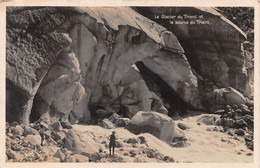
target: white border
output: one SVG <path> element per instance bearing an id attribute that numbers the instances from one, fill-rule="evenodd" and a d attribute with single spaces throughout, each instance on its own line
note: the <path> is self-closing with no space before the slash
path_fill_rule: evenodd
<path id="1" fill-rule="evenodd" d="M 191 168 L 229 168 L 259 168 L 260 166 L 259 162 L 260 158 L 259 151 L 260 145 L 259 147 L 260 132 L 259 134 L 260 122 L 260 104 L 259 96 L 260 82 L 259 80 L 260 70 L 259 66 L 260 60 L 259 54 L 260 50 L 259 46 L 260 34 L 259 35 L 260 26 L 259 28 L 260 15 L 259 11 L 260 7 L 260 2 L 257 0 L 190 0 L 156 0 L 152 1 L 140 0 L 104 0 L 104 2 L 92 0 L 68 0 L 64 1 L 60 0 L 22 0 L 0 0 L 0 40 L 0 87 L 1 91 L 0 102 L 1 115 L 0 120 L 0 135 L 2 135 L 0 139 L 0 167 L 26 167 L 30 168 L 41 167 L 54 167 L 71 168 L 72 166 L 83 167 L 90 167 L 97 168 L 104 167 L 108 168 L 123 167 L 138 167 L 142 168 L 146 167 L 153 168 L 161 167 L 170 168 L 174 167 Z M 124 163 L 120 164 L 116 163 L 5 163 L 5 88 L 5 48 L 6 30 L 5 26 L 6 22 L 6 16 L 5 12 L 6 6 L 198 6 L 202 7 L 206 6 L 215 7 L 240 6 L 255 7 L 255 51 L 254 90 L 255 102 L 254 106 L 255 112 L 255 130 L 254 163 Z"/>

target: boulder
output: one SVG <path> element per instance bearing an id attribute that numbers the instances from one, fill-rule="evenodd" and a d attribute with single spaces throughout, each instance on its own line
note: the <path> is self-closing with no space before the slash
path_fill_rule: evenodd
<path id="1" fill-rule="evenodd" d="M 60 122 L 56 122 L 52 124 L 49 126 L 53 128 L 53 131 L 58 132 L 62 130 L 64 128 L 62 127 Z"/>
<path id="2" fill-rule="evenodd" d="M 204 114 L 206 115 L 202 115 L 199 119 L 198 117 L 197 122 L 204 123 L 202 124 L 209 125 L 217 125 L 216 122 L 216 121 L 220 119 L 218 115 L 213 115 L 215 114 L 210 115 Z"/>
<path id="3" fill-rule="evenodd" d="M 180 129 L 183 130 L 189 129 L 189 127 L 188 127 L 184 124 L 183 123 L 179 123 L 177 124 Z"/>
<path id="4" fill-rule="evenodd" d="M 171 147 L 182 148 L 186 146 L 185 142 L 183 141 L 179 141 L 181 142 L 171 143 L 170 145 Z"/>
<path id="5" fill-rule="evenodd" d="M 234 123 L 234 120 L 230 119 L 226 119 L 224 125 L 226 126 L 233 127 Z"/>
<path id="6" fill-rule="evenodd" d="M 234 124 L 235 124 L 236 128 L 242 128 L 248 125 L 247 124 L 243 119 L 242 119 L 238 119 L 240 120 L 236 120 Z"/>
<path id="7" fill-rule="evenodd" d="M 40 128 L 48 129 L 48 124 L 42 121 L 43 122 L 41 122 L 38 124 L 42 127 Z"/>
<path id="8" fill-rule="evenodd" d="M 236 130 L 235 129 L 235 134 L 239 135 L 240 136 L 244 136 L 245 134 L 245 133 L 241 128 Z"/>
<path id="9" fill-rule="evenodd" d="M 140 143 L 140 140 L 137 138 L 129 138 L 126 142 L 130 144 L 133 144 Z"/>
<path id="10" fill-rule="evenodd" d="M 64 132 L 60 131 L 61 132 L 52 132 L 52 136 L 55 141 L 61 140 L 65 140 L 63 139 L 67 136 L 66 135 Z"/>
<path id="11" fill-rule="evenodd" d="M 60 150 L 60 149 L 56 151 L 54 155 L 52 156 L 54 157 L 60 159 L 61 162 L 65 161 L 66 159 L 70 157 L 70 154 L 67 150 L 63 148 L 63 149 Z"/>
<path id="12" fill-rule="evenodd" d="M 95 110 L 97 111 L 95 112 L 98 118 L 106 118 L 113 114 L 113 112 L 110 112 L 103 109 L 97 109 L 99 110 Z"/>
<path id="13" fill-rule="evenodd" d="M 115 121 L 117 122 L 115 123 L 117 127 L 125 127 L 130 121 L 130 119 L 128 118 L 119 118 Z"/>
<path id="14" fill-rule="evenodd" d="M 9 149 L 6 151 L 6 154 L 9 160 L 10 159 L 14 159 L 16 161 L 22 161 L 23 157 L 23 156 L 19 154 L 19 153 Z"/>
<path id="15" fill-rule="evenodd" d="M 223 109 L 222 109 L 215 111 L 214 114 L 217 114 L 222 115 L 226 113 L 227 112 Z"/>
<path id="16" fill-rule="evenodd" d="M 68 150 L 73 152 L 73 154 L 82 154 L 86 156 L 88 156 L 92 154 L 94 154 L 99 151 L 99 147 L 94 138 L 93 135 L 89 134 L 85 132 L 84 134 L 80 133 L 74 132 L 70 130 L 66 136 L 66 137 L 64 141 L 64 147 L 68 149 Z"/>
<path id="17" fill-rule="evenodd" d="M 72 127 L 70 123 L 68 122 L 61 121 L 61 125 L 63 128 L 64 129 L 72 129 Z"/>
<path id="18" fill-rule="evenodd" d="M 90 162 L 96 162 L 100 160 L 101 158 L 100 154 L 98 153 L 93 153 L 95 154 L 90 154 L 89 159 Z"/>
<path id="19" fill-rule="evenodd" d="M 39 132 L 35 129 L 32 128 L 28 126 L 25 126 L 24 131 L 24 136 L 26 137 L 28 135 L 39 135 Z"/>
<path id="20" fill-rule="evenodd" d="M 59 149 L 59 147 L 55 146 L 43 146 L 42 148 L 42 152 L 48 155 L 52 155 L 56 153 Z"/>
<path id="21" fill-rule="evenodd" d="M 14 135 L 17 135 L 22 136 L 24 132 L 24 130 L 20 125 L 16 125 L 14 129 L 13 128 Z"/>
<path id="22" fill-rule="evenodd" d="M 156 74 L 172 88 L 184 102 L 198 109 L 203 109 L 199 95 L 198 80 L 196 76 L 193 72 L 187 59 L 185 55 L 180 53 L 168 53 L 167 51 L 161 50 L 155 53 L 152 57 L 147 57 L 142 60 L 142 61 L 146 67 Z M 157 65 L 159 64 L 160 66 Z"/>
<path id="23" fill-rule="evenodd" d="M 29 142 L 33 145 L 41 145 L 41 140 L 42 140 L 40 135 L 32 135 L 30 134 L 26 136 L 24 140 L 25 142 Z"/>
<path id="24" fill-rule="evenodd" d="M 46 139 L 50 138 L 52 133 L 50 133 L 52 132 L 48 130 L 43 132 L 43 135 Z"/>
<path id="25" fill-rule="evenodd" d="M 245 104 L 240 104 L 239 106 L 239 110 L 240 108 L 244 113 L 245 114 L 250 114 L 251 113 L 247 105 Z"/>
<path id="26" fill-rule="evenodd" d="M 140 79 L 132 83 L 128 86 L 125 89 L 121 96 L 121 104 L 125 107 L 125 111 L 126 117 L 131 118 L 139 111 L 142 110 L 147 111 L 151 111 L 152 99 L 152 95 L 146 84 L 144 80 Z"/>
<path id="27" fill-rule="evenodd" d="M 109 121 L 113 122 L 111 123 L 116 123 L 116 121 L 120 118 L 121 118 L 117 113 L 113 113 L 108 119 L 109 119 Z"/>
<path id="28" fill-rule="evenodd" d="M 223 93 L 223 96 L 226 101 L 226 104 L 233 105 L 233 104 L 238 105 L 247 103 L 246 102 L 245 97 L 238 91 L 232 88 L 233 87 L 230 87 L 222 89 Z"/>
<path id="29" fill-rule="evenodd" d="M 108 129 L 115 129 L 116 128 L 114 124 L 111 122 L 109 122 L 111 121 L 107 119 L 103 119 L 100 124 L 101 127 Z"/>
<path id="30" fill-rule="evenodd" d="M 169 143 L 173 140 L 175 131 L 175 127 L 174 122 L 171 118 L 163 114 L 155 112 L 149 112 L 139 111 L 131 120 L 126 126 L 125 128 L 131 132 L 135 134 L 145 133 L 149 133 L 166 142 Z"/>

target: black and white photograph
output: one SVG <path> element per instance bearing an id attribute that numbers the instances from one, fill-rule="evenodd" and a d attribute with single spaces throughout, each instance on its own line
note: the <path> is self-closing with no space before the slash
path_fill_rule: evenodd
<path id="1" fill-rule="evenodd" d="M 78 5 L 64 6 L 60 5 L 18 6 L 6 6 L 5 17 L 5 50 L 5 105 L 4 132 L 5 146 L 2 147 L 5 152 L 1 159 L 6 163 L 151 163 L 183 164 L 196 163 L 252 163 L 257 162 L 254 158 L 259 150 L 255 138 L 255 123 L 259 122 L 255 116 L 259 109 L 255 104 L 256 89 L 255 77 L 259 72 L 254 70 L 256 57 L 255 46 L 255 10 L 255 6 L 205 6 L 201 5 L 187 6 L 134 5 L 114 6 L 89 6 Z"/>

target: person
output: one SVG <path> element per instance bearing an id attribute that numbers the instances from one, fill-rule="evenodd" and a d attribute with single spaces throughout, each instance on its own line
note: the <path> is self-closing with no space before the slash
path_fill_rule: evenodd
<path id="1" fill-rule="evenodd" d="M 112 155 L 114 155 L 114 149 L 116 144 L 115 139 L 116 141 L 115 132 L 116 131 L 113 131 L 110 137 L 109 148 L 109 152 L 111 157 L 111 147 L 112 149 Z"/>

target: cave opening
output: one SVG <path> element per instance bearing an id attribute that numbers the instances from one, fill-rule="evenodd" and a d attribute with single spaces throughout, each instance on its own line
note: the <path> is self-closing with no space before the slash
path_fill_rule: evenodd
<path id="1" fill-rule="evenodd" d="M 142 61 L 139 61 L 135 63 L 135 64 L 139 70 L 141 75 L 145 82 L 148 88 L 156 94 L 161 98 L 164 105 L 167 109 L 169 111 L 168 115 L 170 116 L 174 116 L 176 114 L 183 115 L 187 114 L 187 110 L 193 110 L 194 108 L 183 100 L 174 89 L 173 89 L 162 79 L 156 74 L 146 67 Z"/>

